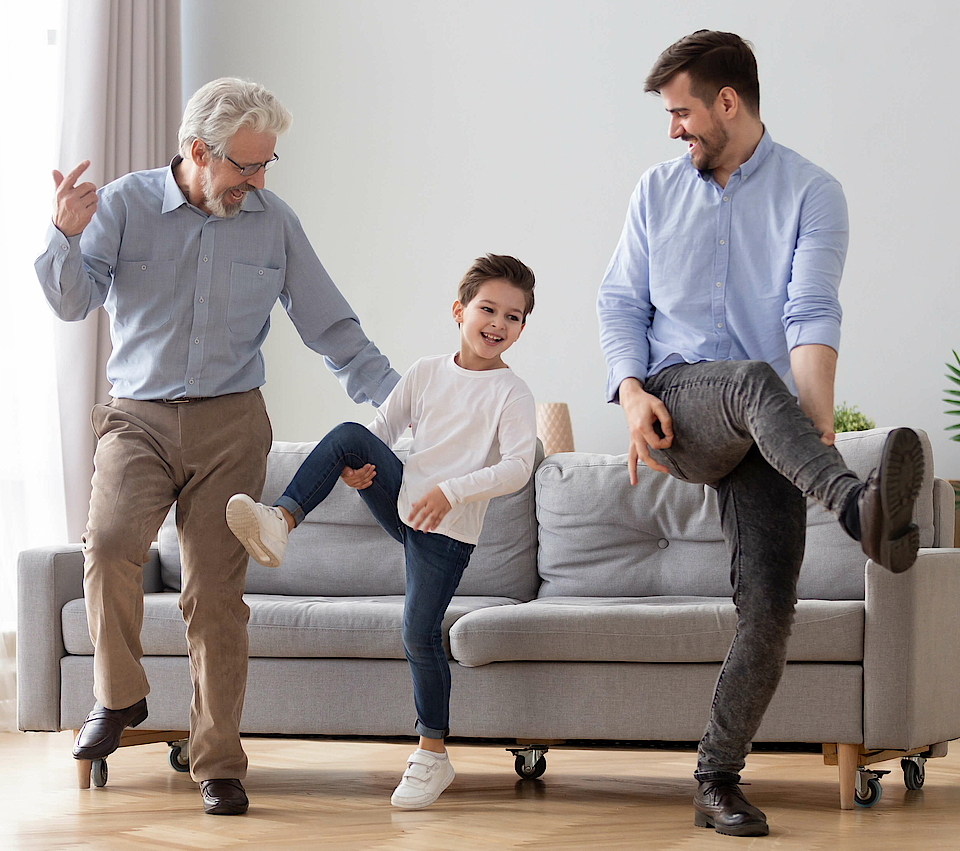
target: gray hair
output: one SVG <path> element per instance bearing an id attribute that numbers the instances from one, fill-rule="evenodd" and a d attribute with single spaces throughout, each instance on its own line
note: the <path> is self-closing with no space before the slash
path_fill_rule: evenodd
<path id="1" fill-rule="evenodd" d="M 208 83 L 195 92 L 186 105 L 178 134 L 180 156 L 188 157 L 192 143 L 196 138 L 203 142 L 218 156 L 226 155 L 226 146 L 239 129 L 245 128 L 278 136 L 287 130 L 293 117 L 273 94 L 259 84 L 231 77 L 224 77 Z"/>

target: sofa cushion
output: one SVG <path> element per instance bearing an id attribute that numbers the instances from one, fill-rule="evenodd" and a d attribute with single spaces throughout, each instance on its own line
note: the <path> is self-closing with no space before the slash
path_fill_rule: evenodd
<path id="1" fill-rule="evenodd" d="M 737 616 L 731 600 L 705 597 L 665 597 L 635 598 L 553 597 L 513 606 L 472 611 L 455 622 L 450 635 L 453 657 L 464 666 L 472 667 L 507 661 L 567 661 L 684 663 L 721 662 L 726 656 L 735 633 Z M 807 600 L 798 603 L 787 659 L 796 662 L 857 662 L 863 659 L 864 602 Z"/>
<path id="2" fill-rule="evenodd" d="M 249 630 L 249 657 L 405 659 L 401 634 L 404 599 L 401 595 L 357 598 L 293 597 L 275 595 L 245 595 L 244 599 L 250 608 Z M 185 628 L 178 606 L 179 594 L 168 592 L 144 595 L 144 623 L 141 635 L 144 656 L 172 656 L 187 655 Z M 63 638 L 67 653 L 73 655 L 93 655 L 93 646 L 89 637 L 84 601 L 80 599 L 65 604 L 62 613 Z M 450 603 L 441 626 L 445 648 L 450 655 L 448 630 L 457 619 L 472 611 L 489 606 L 513 605 L 516 601 L 503 598 L 459 596 Z"/>
<path id="3" fill-rule="evenodd" d="M 246 593 L 343 597 L 348 596 L 403 595 L 405 587 L 403 548 L 380 528 L 356 492 L 339 480 L 328 498 L 315 509 L 291 535 L 281 567 L 271 570 L 249 560 L 246 584 Z M 535 597 L 539 583 L 537 572 L 537 531 L 533 478 L 518 492 L 490 500 L 479 542 L 458 587 L 458 596 L 502 596 L 525 601 Z M 274 443 L 271 449 L 262 500 L 268 504 L 274 503 L 316 443 Z M 158 537 L 163 580 L 166 587 L 180 590 L 180 552 L 176 532 L 174 505 L 163 524 Z M 405 437 L 396 446 L 397 455 L 404 459 L 411 440 Z M 538 443 L 536 463 L 543 459 L 542 447 Z"/>
<path id="4" fill-rule="evenodd" d="M 625 455 L 615 456 L 574 453 L 549 456 L 539 467 L 535 476 L 540 540 L 539 571 L 543 581 L 538 596 L 640 597 L 689 595 L 726 598 L 731 592 L 729 557 L 721 535 L 716 495 L 712 488 L 683 482 L 639 465 L 637 487 L 630 487 Z M 809 501 L 806 554 L 797 592 L 802 599 L 863 600 L 865 558 L 858 543 L 846 536 L 833 516 Z M 877 462 L 888 428 L 837 436 L 837 447 L 851 468 L 863 478 Z M 928 437 L 919 431 L 928 465 L 915 513 L 921 532 L 921 547 L 933 544 L 932 459 Z"/>

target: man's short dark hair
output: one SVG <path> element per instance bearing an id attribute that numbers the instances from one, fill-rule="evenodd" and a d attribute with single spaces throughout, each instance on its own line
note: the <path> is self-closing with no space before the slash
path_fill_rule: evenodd
<path id="1" fill-rule="evenodd" d="M 691 79 L 691 92 L 710 108 L 721 90 L 726 87 L 731 87 L 754 115 L 759 116 L 760 106 L 760 91 L 756 59 L 751 45 L 736 34 L 716 31 L 700 30 L 677 41 L 660 55 L 645 81 L 644 92 L 658 92 L 679 73 L 686 72 Z"/>
<path id="2" fill-rule="evenodd" d="M 534 305 L 534 295 L 535 277 L 533 271 L 523 263 L 512 256 L 488 254 L 476 259 L 459 284 L 458 301 L 465 307 L 477 294 L 480 287 L 487 281 L 501 279 L 515 287 L 523 293 L 525 305 L 522 319 L 524 323 L 528 314 L 532 312 Z"/>

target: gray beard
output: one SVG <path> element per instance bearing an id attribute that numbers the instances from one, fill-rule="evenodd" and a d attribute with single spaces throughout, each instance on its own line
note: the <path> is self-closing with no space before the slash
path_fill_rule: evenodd
<path id="1" fill-rule="evenodd" d="M 201 172 L 201 187 L 204 194 L 205 204 L 212 214 L 221 218 L 231 218 L 236 216 L 240 212 L 243 201 L 235 204 L 229 204 L 224 201 L 227 192 L 231 191 L 229 189 L 217 196 L 213 196 L 212 181 L 207 171 Z"/>

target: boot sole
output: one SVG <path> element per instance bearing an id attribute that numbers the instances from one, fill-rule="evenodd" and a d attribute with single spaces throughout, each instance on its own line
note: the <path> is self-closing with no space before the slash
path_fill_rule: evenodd
<path id="1" fill-rule="evenodd" d="M 923 451 L 918 437 L 912 430 L 904 428 L 893 431 L 885 444 L 880 469 L 883 485 L 880 496 L 884 522 L 880 545 L 881 564 L 894 573 L 901 573 L 910 568 L 915 561 L 919 545 L 919 529 L 912 521 L 914 505 L 920 490 L 924 471 Z"/>
<path id="2" fill-rule="evenodd" d="M 274 568 L 279 567 L 281 562 L 264 544 L 260 536 L 260 524 L 251 506 L 240 500 L 231 499 L 227 504 L 226 513 L 226 521 L 229 528 L 241 543 L 249 555 L 261 565 Z"/>
<path id="3" fill-rule="evenodd" d="M 769 834 L 769 826 L 764 822 L 753 822 L 734 827 L 731 827 L 716 823 L 710 816 L 697 810 L 695 814 L 694 823 L 696 827 L 707 828 L 712 828 L 719 834 L 734 836 L 764 836 Z"/>

